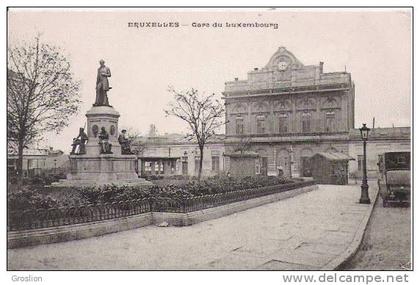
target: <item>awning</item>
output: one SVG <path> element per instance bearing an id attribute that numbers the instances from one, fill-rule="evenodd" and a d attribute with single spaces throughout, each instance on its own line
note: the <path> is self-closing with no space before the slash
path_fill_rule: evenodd
<path id="1" fill-rule="evenodd" d="M 147 161 L 158 161 L 160 160 L 167 161 L 180 159 L 180 157 L 173 157 L 163 156 L 159 157 L 155 156 L 142 156 L 137 158 L 139 159 Z"/>
<path id="2" fill-rule="evenodd" d="M 240 152 L 242 151 L 235 151 L 237 152 L 229 153 L 224 154 L 224 156 L 235 158 L 243 157 L 250 158 L 258 158 L 259 156 L 260 155 L 256 152 L 250 151 L 246 151 Z"/>
<path id="3" fill-rule="evenodd" d="M 311 157 L 313 157 L 317 155 L 319 155 L 327 159 L 327 160 L 336 161 L 341 161 L 356 160 L 346 154 L 338 152 L 318 152 Z"/>

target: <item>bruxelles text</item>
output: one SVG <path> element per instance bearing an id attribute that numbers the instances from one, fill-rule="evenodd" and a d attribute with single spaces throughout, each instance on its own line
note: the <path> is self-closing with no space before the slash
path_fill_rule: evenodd
<path id="1" fill-rule="evenodd" d="M 226 23 L 218 22 L 212 22 L 214 23 L 206 22 L 193 22 L 190 24 L 181 24 L 178 22 L 128 22 L 128 27 L 131 28 L 177 28 L 181 26 L 190 26 L 194 28 L 269 28 L 278 29 L 278 23 L 261 23 L 257 22 L 243 23 L 239 22 L 235 23 L 224 22 Z"/>

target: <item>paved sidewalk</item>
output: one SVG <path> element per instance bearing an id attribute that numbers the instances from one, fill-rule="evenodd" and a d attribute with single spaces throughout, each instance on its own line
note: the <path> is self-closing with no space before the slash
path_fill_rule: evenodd
<path id="1" fill-rule="evenodd" d="M 135 270 L 150 269 L 224 269 L 301 270 L 321 269 L 327 264 L 343 255 L 348 249 L 357 235 L 356 233 L 369 213 L 370 206 L 358 204 L 360 193 L 360 186 L 352 185 L 346 186 L 320 185 L 319 189 L 288 199 L 251 209 L 221 218 L 185 227 L 164 227 L 148 226 L 134 230 L 81 240 L 8 250 L 8 270 L 59 269 L 131 269 Z M 370 187 L 370 197 L 375 197 L 376 188 Z"/>

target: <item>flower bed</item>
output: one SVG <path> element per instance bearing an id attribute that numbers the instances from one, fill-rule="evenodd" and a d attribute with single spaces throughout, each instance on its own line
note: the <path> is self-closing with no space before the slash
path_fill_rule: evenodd
<path id="1" fill-rule="evenodd" d="M 74 189 L 75 195 L 66 197 L 72 197 L 73 201 L 61 201 L 46 193 L 39 194 L 40 189 L 33 191 L 23 191 L 16 193 L 9 193 L 8 198 L 8 230 L 28 229 L 39 228 L 88 222 L 127 216 L 153 211 L 158 212 L 178 212 L 182 213 L 199 210 L 286 191 L 314 184 L 313 182 L 296 182 L 284 180 L 274 177 L 251 177 L 239 180 L 228 177 L 209 178 L 201 182 L 192 181 L 181 185 L 153 186 L 147 189 L 143 188 L 111 185 L 100 187 L 93 187 Z"/>

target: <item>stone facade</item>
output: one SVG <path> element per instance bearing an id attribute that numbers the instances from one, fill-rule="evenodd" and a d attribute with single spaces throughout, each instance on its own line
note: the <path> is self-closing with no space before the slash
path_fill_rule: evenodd
<path id="1" fill-rule="evenodd" d="M 281 46 L 264 68 L 250 71 L 246 80 L 240 80 L 236 79 L 225 83 L 224 95 L 226 110 L 226 151 L 232 151 L 238 145 L 243 137 L 251 137 L 252 150 L 260 154 L 259 163 L 256 172 L 261 174 L 276 175 L 277 167 L 281 167 L 286 175 L 299 176 L 311 176 L 309 158 L 317 152 L 339 152 L 348 153 L 349 131 L 354 128 L 354 112 L 355 86 L 350 73 L 346 72 L 323 73 L 323 62 L 316 65 L 304 65 L 290 52 Z"/>

